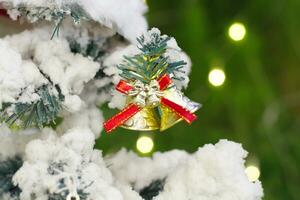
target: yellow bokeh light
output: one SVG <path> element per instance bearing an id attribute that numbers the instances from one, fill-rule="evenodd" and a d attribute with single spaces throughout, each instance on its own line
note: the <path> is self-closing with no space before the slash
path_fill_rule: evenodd
<path id="1" fill-rule="evenodd" d="M 136 146 L 138 150 L 139 151 L 144 154 L 150 153 L 153 149 L 154 145 L 153 139 L 147 136 L 143 136 L 141 137 L 137 140 Z"/>
<path id="2" fill-rule="evenodd" d="M 244 24 L 237 22 L 233 23 L 229 28 L 229 29 L 228 33 L 230 38 L 235 41 L 239 41 L 243 40 L 246 34 L 246 29 L 244 25 Z"/>
<path id="3" fill-rule="evenodd" d="M 225 72 L 221 69 L 216 69 L 218 68 L 211 70 L 208 77 L 209 81 L 213 86 L 217 87 L 223 85 L 225 81 L 226 77 Z"/>
<path id="4" fill-rule="evenodd" d="M 248 166 L 245 171 L 248 177 L 249 181 L 250 181 L 254 182 L 258 180 L 260 176 L 260 171 L 258 167 L 254 166 Z"/>

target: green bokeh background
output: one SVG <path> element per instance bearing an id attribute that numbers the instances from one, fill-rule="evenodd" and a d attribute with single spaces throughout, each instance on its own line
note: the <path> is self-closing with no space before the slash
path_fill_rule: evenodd
<path id="1" fill-rule="evenodd" d="M 158 132 L 148 133 L 155 140 L 155 151 L 166 151 L 174 149 L 182 149 L 192 152 L 207 143 L 215 143 L 221 139 L 226 139 L 241 143 L 249 153 L 248 164 L 254 164 L 259 166 L 265 194 L 265 200 L 300 200 L 300 65 L 300 0 L 254 0 L 248 1 L 226 0 L 148 0 L 150 10 L 147 16 L 151 27 L 158 27 L 164 33 L 175 37 L 182 49 L 188 53 L 192 60 L 193 64 L 189 88 L 184 92 L 190 98 L 203 104 L 203 108 L 197 113 L 199 118 L 195 123 L 189 126 L 182 122 L 162 134 Z M 97 142 L 97 148 L 103 149 L 105 154 L 114 152 L 123 147 L 136 151 L 136 140 L 142 133 L 118 129 L 112 134 L 102 136 Z M 235 20 L 244 23 L 247 29 L 246 38 L 240 42 L 233 42 L 227 35 L 228 28 Z M 208 72 L 215 66 L 221 67 L 225 70 L 227 78 L 225 84 L 219 88 L 211 87 L 208 81 Z M 112 116 L 115 112 L 104 107 L 106 117 Z"/>

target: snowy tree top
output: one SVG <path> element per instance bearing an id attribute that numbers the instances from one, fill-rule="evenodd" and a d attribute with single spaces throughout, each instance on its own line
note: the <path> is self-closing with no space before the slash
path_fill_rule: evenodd
<path id="1" fill-rule="evenodd" d="M 147 11 L 147 7 L 144 0 L 139 0 L 75 0 L 0 0 L 0 3 L 4 4 L 6 8 L 9 8 L 9 13 L 12 18 L 16 18 L 20 14 L 17 9 L 20 7 L 26 7 L 26 9 L 46 8 L 57 9 L 61 9 L 71 7 L 75 5 L 83 9 L 90 19 L 98 22 L 103 25 L 108 27 L 116 31 L 132 42 L 135 42 L 137 37 L 147 30 L 148 25 L 143 15 Z"/>

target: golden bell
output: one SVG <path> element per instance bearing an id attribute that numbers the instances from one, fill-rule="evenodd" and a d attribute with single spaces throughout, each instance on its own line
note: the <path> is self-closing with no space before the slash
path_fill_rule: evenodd
<path id="1" fill-rule="evenodd" d="M 174 87 L 171 88 L 164 91 L 164 97 L 171 100 L 177 104 L 181 105 L 184 108 L 188 110 L 193 113 L 200 109 L 201 105 L 198 103 L 192 101 L 185 96 L 184 97 L 183 93 L 178 90 Z M 161 114 L 160 131 L 163 131 L 171 127 L 177 123 L 183 120 L 183 119 L 174 112 L 167 107 L 162 105 L 160 108 Z"/>
<path id="2" fill-rule="evenodd" d="M 139 112 L 132 117 L 123 124 L 122 127 L 126 129 L 141 131 L 148 131 L 160 129 L 160 121 L 158 116 L 155 110 L 155 108 L 148 107 L 146 106 Z"/>
<path id="3" fill-rule="evenodd" d="M 146 99 L 147 95 L 146 92 L 140 89 L 141 90 L 137 92 L 137 95 L 128 96 L 126 100 L 126 105 L 128 105 L 132 103 L 134 103 L 144 108 L 132 117 L 125 122 L 121 127 L 132 130 L 143 131 L 150 131 L 160 129 L 160 119 L 158 115 L 158 113 L 155 107 L 151 105 L 146 105 Z"/>

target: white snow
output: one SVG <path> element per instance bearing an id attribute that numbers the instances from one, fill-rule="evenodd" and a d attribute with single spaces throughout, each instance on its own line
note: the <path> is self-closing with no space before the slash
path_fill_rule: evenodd
<path id="1" fill-rule="evenodd" d="M 63 118 L 63 123 L 58 126 L 57 131 L 62 134 L 67 130 L 73 128 L 78 127 L 85 128 L 89 128 L 94 134 L 96 138 L 98 138 L 103 128 L 103 126 L 104 118 L 100 109 L 95 106 L 91 106 L 83 109 L 79 112 L 73 113 L 64 112 L 62 116 Z"/>
<path id="2" fill-rule="evenodd" d="M 40 138 L 46 137 L 46 134 L 51 131 L 47 129 L 48 131 L 41 132 L 39 129 L 35 129 L 35 128 L 25 130 L 13 131 L 3 124 L 4 125 L 0 125 L 0 159 L 1 161 L 5 160 L 9 158 L 13 158 L 15 156 L 23 156 L 24 154 L 25 148 L 28 142 L 35 139 Z"/>
<path id="3" fill-rule="evenodd" d="M 100 23 L 113 29 L 116 28 L 119 33 L 124 36 L 135 44 L 137 36 L 138 37 L 147 30 L 147 23 L 143 15 L 147 11 L 147 7 L 144 0 L 125 0 L 127 1 L 121 0 L 80 0 L 79 2 L 83 7 L 90 15 L 93 19 L 100 22 Z"/>
<path id="4" fill-rule="evenodd" d="M 13 179 L 16 184 L 22 189 L 21 200 L 27 200 L 32 193 L 40 200 L 45 200 L 49 197 L 45 192 L 58 193 L 62 191 L 59 187 L 60 180 L 63 179 L 66 185 L 62 189 L 74 193 L 88 185 L 83 191 L 89 193 L 88 199 L 93 200 L 142 200 L 138 191 L 147 186 L 153 181 L 165 179 L 165 184 L 163 190 L 153 200 L 186 200 L 190 199 L 209 200 L 262 200 L 263 192 L 260 181 L 250 182 L 245 173 L 245 160 L 247 153 L 239 144 L 225 140 L 222 140 L 215 145 L 209 144 L 201 148 L 196 153 L 190 154 L 181 150 L 175 150 L 163 153 L 158 152 L 154 154 L 152 158 L 140 157 L 134 153 L 123 150 L 104 159 L 99 151 L 93 149 L 95 137 L 93 133 L 88 129 L 84 128 L 74 128 L 69 130 L 60 137 L 50 130 L 45 130 L 45 137 L 30 142 L 26 147 L 24 164 L 21 168 L 15 175 Z M 63 163 L 60 167 L 54 167 Z"/>
<path id="5" fill-rule="evenodd" d="M 89 194 L 89 199 L 98 200 L 122 200 L 122 195 L 113 185 L 113 178 L 109 170 L 106 168 L 100 152 L 97 150 L 93 150 L 95 138 L 93 133 L 88 129 L 77 128 L 68 131 L 60 138 L 54 135 L 49 135 L 48 139 L 31 141 L 26 148 L 26 159 L 22 167 L 15 175 L 13 179 L 16 184 L 22 189 L 21 200 L 26 200 L 30 199 L 31 195 L 35 195 L 38 200 L 47 200 L 48 196 L 47 191 L 53 194 L 58 193 L 66 189 L 67 193 L 77 193 L 78 190 L 82 189 Z M 61 180 L 64 180 L 64 184 L 61 189 Z"/>
<path id="6" fill-rule="evenodd" d="M 25 94 L 27 90 L 23 91 L 22 90 L 26 88 L 29 90 L 33 87 L 37 87 L 41 85 L 46 82 L 46 81 L 35 68 L 34 64 L 27 61 L 22 61 L 22 58 L 20 54 L 12 48 L 10 47 L 8 42 L 0 39 L 0 109 L 3 102 L 16 102 L 16 98 L 20 95 L 21 91 Z M 31 96 L 27 101 L 30 102 L 36 100 L 36 96 Z"/>
<path id="7" fill-rule="evenodd" d="M 42 73 L 49 77 L 53 85 L 58 84 L 64 97 L 65 95 L 64 107 L 71 112 L 75 112 L 80 110 L 84 104 L 79 96 L 83 89 L 85 84 L 90 80 L 93 79 L 96 73 L 100 69 L 100 64 L 79 54 L 74 54 L 70 51 L 68 42 L 63 38 L 56 38 L 52 40 L 49 40 L 50 36 L 49 30 L 41 29 L 36 29 L 32 31 L 28 31 L 12 36 L 4 38 L 0 43 L 0 51 L 4 53 L 0 55 L 0 83 L 1 90 L 0 99 L 0 103 L 5 102 L 17 102 L 17 101 L 25 103 L 34 102 L 37 98 L 34 90 L 43 84 L 50 84 L 47 79 Z M 22 90 L 21 98 L 19 96 Z"/>
<path id="8" fill-rule="evenodd" d="M 141 158 L 132 153 L 128 153 L 124 150 L 106 160 L 109 164 L 110 168 L 117 180 L 126 185 L 134 183 L 135 189 L 139 190 L 147 185 L 154 180 L 166 178 L 166 183 L 163 191 L 158 196 L 153 199 L 158 200 L 186 200 L 191 199 L 196 200 L 258 200 L 262 198 L 263 192 L 260 181 L 253 183 L 249 181 L 245 173 L 245 168 L 244 164 L 247 153 L 239 144 L 225 140 L 222 140 L 215 145 L 210 144 L 203 147 L 193 154 L 188 154 L 184 151 L 174 150 L 170 152 L 162 153 L 155 153 L 153 158 Z"/>
<path id="9" fill-rule="evenodd" d="M 49 41 L 40 41 L 37 45 L 35 51 L 35 58 L 37 63 L 39 63 L 39 67 L 44 73 L 48 75 L 54 84 L 58 84 L 66 100 L 65 104 L 72 112 L 77 111 L 81 108 L 81 101 L 78 95 L 81 93 L 85 83 L 86 83 L 93 78 L 100 67 L 100 64 L 92 61 L 91 59 L 86 58 L 79 54 L 74 54 L 70 52 L 69 46 L 66 40 L 56 38 L 56 39 Z M 73 94 L 76 95 L 78 96 L 73 96 Z"/>

